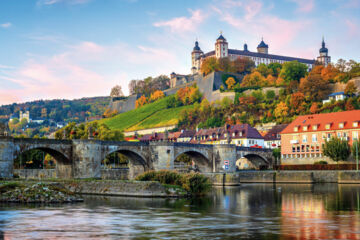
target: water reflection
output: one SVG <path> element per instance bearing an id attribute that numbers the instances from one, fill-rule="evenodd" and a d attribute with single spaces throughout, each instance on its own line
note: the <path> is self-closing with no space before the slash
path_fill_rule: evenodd
<path id="1" fill-rule="evenodd" d="M 32 205 L 28 206 L 0 205 L 0 239 L 130 239 L 134 238 L 147 239 L 162 238 L 179 239 L 231 239 L 235 238 L 264 239 L 360 239 L 360 226 L 359 205 L 360 186 L 354 185 L 321 184 L 313 185 L 294 185 L 250 184 L 239 187 L 215 188 L 209 196 L 198 199 L 166 199 L 106 197 L 85 196 L 85 202 L 72 205 L 61 205 L 46 206 Z"/>

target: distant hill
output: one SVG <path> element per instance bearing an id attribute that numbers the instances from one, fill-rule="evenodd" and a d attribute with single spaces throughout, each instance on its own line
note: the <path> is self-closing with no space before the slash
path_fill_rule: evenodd
<path id="1" fill-rule="evenodd" d="M 112 129 L 116 129 L 124 131 L 134 131 L 144 129 L 173 125 L 177 125 L 180 112 L 184 109 L 189 109 L 194 107 L 191 105 L 173 108 L 167 108 L 166 102 L 169 97 L 166 97 L 155 102 L 148 104 L 136 109 L 123 113 L 117 115 L 111 118 L 100 120 L 102 122 Z"/>
<path id="2" fill-rule="evenodd" d="M 21 110 L 29 110 L 31 119 L 44 119 L 51 120 L 57 122 L 71 122 L 69 121 L 81 122 L 85 121 L 85 117 L 92 116 L 102 115 L 108 106 L 111 97 L 90 97 L 88 98 L 84 98 L 72 100 L 59 99 L 53 100 L 40 100 L 16 104 L 4 105 L 0 106 L 0 121 L 6 122 L 12 114 L 18 117 L 18 112 Z"/>

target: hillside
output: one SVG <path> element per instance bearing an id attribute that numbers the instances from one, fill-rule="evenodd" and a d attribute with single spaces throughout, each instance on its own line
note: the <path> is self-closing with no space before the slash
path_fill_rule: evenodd
<path id="1" fill-rule="evenodd" d="M 100 122 L 105 123 L 109 128 L 114 129 L 125 131 L 132 131 L 149 128 L 165 126 L 174 125 L 178 123 L 179 116 L 180 112 L 184 109 L 190 109 L 194 106 L 185 106 L 174 108 L 167 108 L 166 102 L 169 97 L 166 97 L 157 101 L 143 106 L 137 109 L 132 110 L 124 113 L 119 114 L 111 118 L 100 120 Z"/>
<path id="2" fill-rule="evenodd" d="M 18 117 L 18 111 L 30 110 L 30 117 L 33 119 L 39 119 L 39 118 L 52 120 L 57 122 L 64 121 L 68 122 L 72 121 L 79 122 L 83 122 L 87 116 L 93 116 L 102 115 L 107 107 L 109 103 L 110 99 L 109 97 L 88 97 L 90 98 L 85 98 L 70 100 L 61 99 L 49 100 L 40 100 L 22 103 L 17 104 L 17 103 L 6 105 L 0 106 L 0 119 L 7 121 L 12 114 Z"/>

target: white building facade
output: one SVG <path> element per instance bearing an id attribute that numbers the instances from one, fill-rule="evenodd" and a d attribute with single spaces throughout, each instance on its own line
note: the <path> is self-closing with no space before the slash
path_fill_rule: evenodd
<path id="1" fill-rule="evenodd" d="M 269 47 L 262 39 L 260 43 L 257 47 L 257 51 L 253 52 L 248 50 L 247 44 L 244 44 L 244 50 L 230 49 L 228 47 L 228 43 L 221 33 L 215 43 L 215 50 L 205 53 L 200 49 L 198 41 L 195 42 L 195 46 L 191 54 L 192 60 L 192 66 L 191 70 L 192 74 L 199 73 L 201 64 L 204 59 L 210 57 L 214 57 L 218 58 L 229 57 L 232 61 L 238 58 L 248 58 L 254 61 L 255 65 L 257 66 L 262 63 L 267 65 L 276 62 L 282 64 L 286 62 L 295 61 L 302 63 L 307 65 L 309 72 L 315 64 L 315 59 L 308 59 L 293 57 L 284 56 L 269 54 Z M 322 47 L 320 50 L 320 55 L 317 59 L 317 61 L 325 66 L 330 63 L 330 56 L 328 56 L 328 50 L 325 46 L 324 39 L 322 43 Z"/>

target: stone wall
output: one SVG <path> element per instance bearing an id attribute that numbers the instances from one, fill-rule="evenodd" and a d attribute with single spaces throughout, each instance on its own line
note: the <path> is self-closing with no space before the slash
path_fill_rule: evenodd
<path id="1" fill-rule="evenodd" d="M 292 183 L 296 184 L 301 183 L 336 183 L 343 184 L 347 183 L 360 184 L 360 172 L 354 171 L 241 171 L 231 174 L 213 173 L 205 174 L 210 178 L 214 185 L 234 185 L 244 183 Z"/>
<path id="2" fill-rule="evenodd" d="M 18 176 L 19 178 L 28 179 L 45 179 L 56 178 L 57 176 L 56 169 L 14 169 L 14 176 Z"/>
<path id="3" fill-rule="evenodd" d="M 129 180 L 129 169 L 101 169 L 101 177 L 102 179 L 119 180 Z"/>
<path id="4" fill-rule="evenodd" d="M 130 182 L 126 181 L 120 181 L 102 180 L 100 181 L 78 181 L 64 182 L 65 187 L 66 187 L 71 191 L 82 194 L 104 195 L 117 196 L 123 196 L 146 197 L 176 197 L 186 194 L 178 192 L 174 189 L 168 188 L 164 186 L 157 182 L 146 182 L 134 181 Z"/>
<path id="5" fill-rule="evenodd" d="M 171 125 L 169 126 L 159 127 L 155 128 L 145 129 L 134 131 L 123 132 L 125 136 L 134 136 L 135 134 L 135 132 L 140 135 L 151 134 L 155 132 L 155 133 L 159 133 L 171 130 L 175 128 L 177 126 L 175 125 Z"/>

